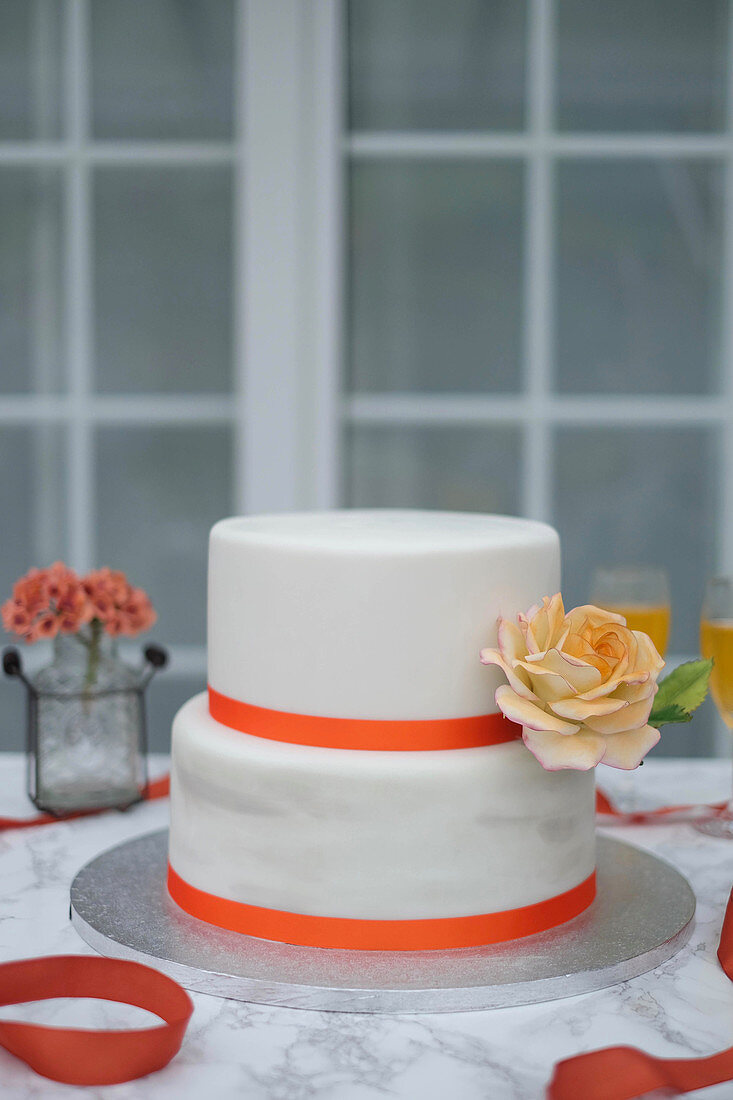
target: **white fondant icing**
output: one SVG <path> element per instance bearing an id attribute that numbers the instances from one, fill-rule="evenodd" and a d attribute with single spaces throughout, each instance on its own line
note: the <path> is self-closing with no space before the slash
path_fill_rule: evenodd
<path id="1" fill-rule="evenodd" d="M 333 717 L 383 719 L 429 719 L 470 716 L 496 710 L 492 695 L 502 679 L 499 671 L 479 664 L 479 649 L 495 644 L 497 616 L 512 616 L 559 589 L 559 542 L 555 530 L 543 524 L 507 517 L 460 513 L 389 510 L 345 510 L 231 518 L 214 525 L 210 538 L 208 628 L 209 683 L 222 694 L 267 708 Z"/>
<path id="2" fill-rule="evenodd" d="M 184 704 L 173 725 L 170 863 L 183 879 L 200 889 L 229 899 L 292 912 L 363 919 L 409 919 L 471 915 L 526 906 L 574 887 L 592 872 L 594 865 L 594 773 L 545 772 L 521 742 L 472 749 L 414 752 L 336 750 L 272 742 L 228 729 L 210 718 L 205 693 Z"/>
<path id="3" fill-rule="evenodd" d="M 339 750 L 269 741 L 230 729 L 211 719 L 204 694 L 187 703 L 174 720 L 170 852 L 173 869 L 192 886 L 227 899 L 289 912 L 360 919 L 412 919 L 478 915 L 526 906 L 560 894 L 586 879 L 594 867 L 594 792 L 592 772 L 545 772 L 521 742 L 469 749 L 405 752 Z M 272 709 L 327 717 L 406 720 L 463 717 L 496 711 L 493 695 L 502 674 L 479 663 L 479 649 L 495 643 L 497 616 L 513 616 L 559 588 L 559 547 L 556 532 L 542 524 L 504 517 L 420 511 L 340 511 L 236 518 L 219 522 L 211 532 L 209 566 L 209 683 L 222 695 Z"/>

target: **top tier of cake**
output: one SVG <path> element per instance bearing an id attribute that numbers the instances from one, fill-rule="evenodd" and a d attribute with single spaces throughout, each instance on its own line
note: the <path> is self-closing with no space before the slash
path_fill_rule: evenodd
<path id="1" fill-rule="evenodd" d="M 432 719 L 474 716 L 496 710 L 493 693 L 501 678 L 497 671 L 479 664 L 479 649 L 496 643 L 496 617 L 512 616 L 560 588 L 559 539 L 551 526 L 504 516 L 412 510 L 340 510 L 238 517 L 223 520 L 212 528 L 209 553 L 208 654 L 209 685 L 221 694 L 257 706 L 302 714 L 365 719 Z"/>

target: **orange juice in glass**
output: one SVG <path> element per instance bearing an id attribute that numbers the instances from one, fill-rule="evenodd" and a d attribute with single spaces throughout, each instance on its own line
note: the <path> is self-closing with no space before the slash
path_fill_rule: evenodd
<path id="1" fill-rule="evenodd" d="M 710 682 L 710 690 L 719 713 L 728 729 L 733 729 L 733 617 L 729 619 L 714 619 L 702 618 L 700 626 L 700 640 L 702 657 L 715 659 Z"/>
<path id="2" fill-rule="evenodd" d="M 733 577 L 717 577 L 709 580 L 706 586 L 700 624 L 700 644 L 703 657 L 714 659 L 710 682 L 711 694 L 721 717 L 728 729 L 733 731 Z M 717 816 L 694 824 L 699 831 L 720 838 L 733 839 L 733 800 L 731 800 Z"/>
<path id="3" fill-rule="evenodd" d="M 591 590 L 591 602 L 607 610 L 623 615 L 630 629 L 641 631 L 649 635 L 660 655 L 664 656 L 668 642 L 671 617 L 668 580 L 663 569 L 649 566 L 598 567 L 594 572 Z"/>

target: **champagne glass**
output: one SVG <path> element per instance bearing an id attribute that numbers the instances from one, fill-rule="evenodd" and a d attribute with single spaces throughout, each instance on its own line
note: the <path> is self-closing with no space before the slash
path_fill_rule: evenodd
<path id="1" fill-rule="evenodd" d="M 660 655 L 664 656 L 668 641 L 671 615 L 668 580 L 665 571 L 660 567 L 624 565 L 612 567 L 599 567 L 594 572 L 591 587 L 591 601 L 604 609 L 623 615 L 630 629 L 641 631 L 649 635 Z"/>
<path id="2" fill-rule="evenodd" d="M 629 628 L 648 634 L 660 655 L 664 656 L 667 645 L 671 618 L 668 580 L 665 571 L 658 567 L 635 565 L 598 567 L 594 572 L 591 585 L 591 602 L 604 609 L 623 615 Z M 628 813 L 638 809 L 638 777 L 635 771 L 623 772 L 614 779 L 614 792 L 619 798 L 620 804 Z"/>
<path id="3" fill-rule="evenodd" d="M 711 693 L 720 716 L 728 729 L 733 731 L 733 577 L 716 577 L 708 581 L 705 592 L 700 627 L 700 643 L 703 657 L 715 659 L 710 681 Z M 696 828 L 703 833 L 721 838 L 733 839 L 733 798 L 719 814 L 709 820 L 696 823 Z"/>

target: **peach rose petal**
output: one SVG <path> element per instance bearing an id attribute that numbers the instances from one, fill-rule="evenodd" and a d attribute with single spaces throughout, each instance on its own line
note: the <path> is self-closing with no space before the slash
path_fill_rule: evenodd
<path id="1" fill-rule="evenodd" d="M 551 635 L 553 638 L 562 631 L 565 620 L 565 609 L 561 593 L 557 592 L 550 600 L 548 606 L 548 617 L 550 621 L 550 625 Z"/>
<path id="2" fill-rule="evenodd" d="M 654 693 L 650 693 L 647 697 L 633 704 L 625 704 L 624 709 L 617 713 L 604 716 L 588 716 L 583 723 L 590 729 L 605 736 L 614 735 L 630 729 L 637 729 L 646 725 L 652 706 Z"/>
<path id="3" fill-rule="evenodd" d="M 570 698 L 567 697 L 556 701 L 552 704 L 554 712 L 563 718 L 585 722 L 589 716 L 602 716 L 614 714 L 628 707 L 629 703 L 623 699 L 615 699 L 603 698 L 599 700 L 584 700 L 578 696 Z"/>
<path id="4" fill-rule="evenodd" d="M 567 698 L 573 691 L 572 685 L 563 677 L 552 671 L 541 667 L 534 667 L 527 662 L 517 661 L 513 667 L 525 670 L 528 674 L 531 686 L 535 696 L 544 702 L 548 703 L 555 699 Z"/>
<path id="5" fill-rule="evenodd" d="M 524 639 L 528 654 L 536 654 L 542 651 L 536 639 L 532 626 L 531 620 L 533 616 L 539 612 L 539 607 L 532 607 L 526 616 L 519 614 L 518 619 L 519 627 Z"/>
<path id="6" fill-rule="evenodd" d="M 552 771 L 567 769 L 588 771 L 601 762 L 606 751 L 606 742 L 602 736 L 583 731 L 571 737 L 564 736 L 550 731 L 536 731 L 525 728 L 523 732 L 523 741 L 545 770 Z"/>
<path id="7" fill-rule="evenodd" d="M 496 690 L 495 699 L 497 704 L 504 715 L 512 721 L 533 730 L 544 731 L 552 731 L 566 736 L 575 734 L 580 730 L 580 726 L 566 722 L 545 711 L 530 701 L 519 696 L 507 685 L 502 685 Z"/>
<path id="8" fill-rule="evenodd" d="M 621 684 L 614 693 L 614 697 L 630 703 L 636 702 L 643 698 L 646 698 L 651 690 L 652 694 L 656 694 L 658 687 L 656 682 L 647 680 L 641 683 Z"/>
<path id="9" fill-rule="evenodd" d="M 571 622 L 574 632 L 582 632 L 577 630 L 577 626 L 587 623 L 591 629 L 604 624 L 613 623 L 626 626 L 626 620 L 622 615 L 605 610 L 595 605 L 580 605 L 569 612 L 567 617 Z"/>
<path id="10" fill-rule="evenodd" d="M 536 613 L 533 617 L 531 625 L 532 632 L 538 646 L 541 651 L 547 650 L 555 641 L 556 636 L 564 621 L 564 609 L 561 595 L 558 593 L 551 598 L 545 597 Z"/>
<path id="11" fill-rule="evenodd" d="M 628 649 L 623 640 L 615 631 L 593 631 L 592 642 L 595 652 L 607 662 L 614 675 L 620 675 L 627 671 L 628 665 Z"/>
<path id="12" fill-rule="evenodd" d="M 568 631 L 563 649 L 566 654 L 588 662 L 592 660 L 595 656 L 595 652 L 592 647 L 586 636 L 572 631 L 568 627 Z"/>
<path id="13" fill-rule="evenodd" d="M 559 652 L 553 649 L 543 655 L 529 656 L 526 659 L 529 665 L 542 663 L 543 667 L 566 680 L 571 686 L 573 692 L 584 692 L 597 686 L 603 681 L 599 670 L 580 659 Z"/>
<path id="14" fill-rule="evenodd" d="M 532 701 L 537 700 L 529 684 L 529 679 L 521 670 L 515 671 L 504 659 L 499 651 L 491 649 L 485 649 L 480 651 L 480 659 L 483 664 L 493 664 L 498 666 L 503 672 L 513 690 L 519 695 Z"/>
<path id="15" fill-rule="evenodd" d="M 632 770 L 636 768 L 648 751 L 657 744 L 661 736 L 659 731 L 648 724 L 640 728 L 619 732 L 605 739 L 606 749 L 602 762 L 612 767 L 624 770 Z"/>
<path id="16" fill-rule="evenodd" d="M 623 638 L 626 651 L 626 668 L 618 667 L 616 671 L 619 673 L 637 668 L 639 663 L 638 642 L 632 630 L 624 629 L 623 634 Z"/>
<path id="17" fill-rule="evenodd" d="M 590 689 L 580 694 L 579 698 L 588 699 L 596 699 L 609 695 L 622 686 L 627 685 L 633 685 L 646 684 L 651 678 L 650 672 L 645 670 L 640 670 L 635 672 L 626 673 L 619 677 L 613 678 L 601 683 L 598 687 Z"/>
<path id="18" fill-rule="evenodd" d="M 531 632 L 535 642 L 538 652 L 544 652 L 548 647 L 548 637 L 549 627 L 546 610 L 544 606 L 539 608 L 532 620 L 528 628 Z"/>
<path id="19" fill-rule="evenodd" d="M 503 658 L 509 664 L 526 653 L 526 649 L 523 636 L 517 625 L 506 619 L 500 619 L 497 635 L 498 647 Z"/>
<path id="20" fill-rule="evenodd" d="M 663 668 L 665 663 L 648 635 L 638 631 L 632 631 L 635 637 L 640 651 L 640 662 L 652 669 L 658 672 Z"/>

